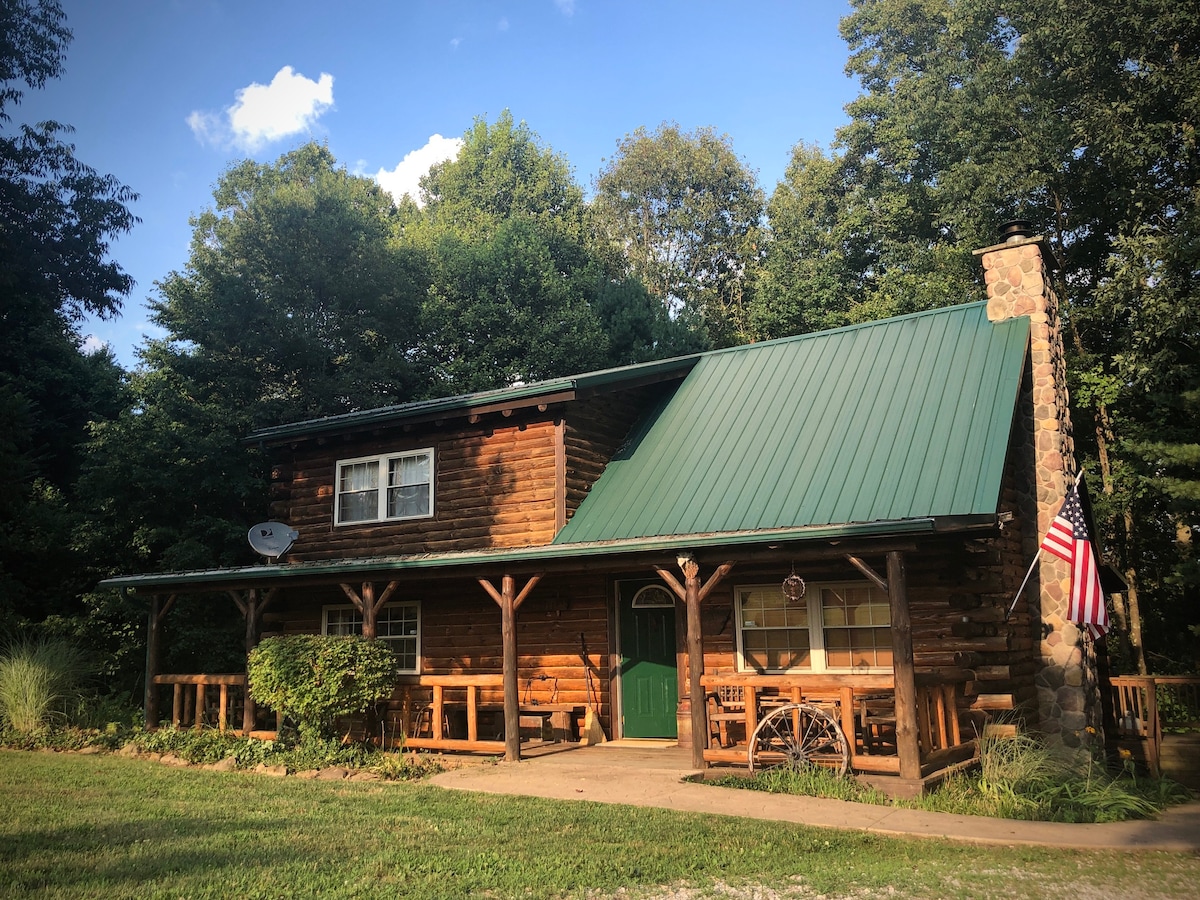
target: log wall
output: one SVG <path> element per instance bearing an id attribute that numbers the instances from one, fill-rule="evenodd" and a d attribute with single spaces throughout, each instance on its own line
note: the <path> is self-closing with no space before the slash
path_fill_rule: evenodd
<path id="1" fill-rule="evenodd" d="M 272 496 L 272 515 L 286 521 L 301 534 L 288 556 L 290 562 L 534 545 L 550 542 L 555 532 L 556 463 L 554 422 L 542 414 L 540 419 L 516 416 L 449 432 L 405 432 L 400 429 L 365 439 L 302 443 L 292 452 L 290 462 L 276 466 L 280 485 Z M 392 522 L 334 526 L 335 477 L 338 460 L 433 447 L 435 461 L 433 517 Z"/>
<path id="2" fill-rule="evenodd" d="M 573 406 L 565 423 L 566 482 L 565 487 L 565 519 L 569 519 L 575 512 L 640 418 L 662 393 L 661 388 L 602 395 L 581 401 Z"/>
<path id="3" fill-rule="evenodd" d="M 487 413 L 470 425 L 464 417 L 445 424 L 427 423 L 409 428 L 397 426 L 342 437 L 300 441 L 274 450 L 269 517 L 287 522 L 301 534 L 287 556 L 293 562 L 540 545 L 549 543 L 583 499 L 637 421 L 667 388 L 659 385 L 596 396 L 552 407 Z M 433 517 L 400 521 L 334 525 L 336 471 L 338 461 L 433 447 L 435 461 Z"/>
<path id="4" fill-rule="evenodd" d="M 518 682 L 521 704 L 588 704 L 589 682 L 582 651 L 586 642 L 592 695 L 599 698 L 601 722 L 610 735 L 609 646 L 608 581 L 602 576 L 546 577 L 539 583 L 517 612 Z M 474 579 L 411 582 L 398 589 L 394 596 L 399 601 L 418 600 L 421 610 L 421 674 L 502 674 L 503 666 L 500 608 Z M 323 605 L 346 605 L 346 597 L 336 584 L 318 588 L 290 589 L 265 617 L 264 634 L 321 633 Z M 483 690 L 480 703 L 502 704 L 501 688 Z"/>

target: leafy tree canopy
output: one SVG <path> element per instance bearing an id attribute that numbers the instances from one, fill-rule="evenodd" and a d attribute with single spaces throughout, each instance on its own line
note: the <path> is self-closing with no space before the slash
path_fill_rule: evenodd
<path id="1" fill-rule="evenodd" d="M 1132 584 L 1130 622 L 1138 621 L 1135 599 L 1139 582 L 1154 595 L 1154 610 L 1179 609 L 1197 592 L 1190 535 L 1199 511 L 1173 473 L 1199 439 L 1195 416 L 1181 415 L 1182 401 L 1200 386 L 1200 314 L 1195 290 L 1200 269 L 1200 162 L 1195 125 L 1200 101 L 1200 10 L 1163 0 L 1122 3 L 1064 0 L 1050 4 L 1021 0 L 858 0 L 841 27 L 851 52 L 847 70 L 861 79 L 864 93 L 847 107 L 851 118 L 829 156 L 801 145 L 770 206 L 772 233 L 754 322 L 764 338 L 980 297 L 979 276 L 970 251 L 995 242 L 996 226 L 1013 217 L 1027 218 L 1050 239 L 1062 270 L 1061 292 L 1070 329 L 1077 437 L 1084 452 L 1095 454 L 1104 489 L 1096 503 L 1105 522 L 1105 542 Z M 1170 643 L 1173 629 L 1163 626 L 1156 639 Z"/>
<path id="2" fill-rule="evenodd" d="M 84 315 L 115 316 L 133 281 L 107 256 L 109 239 L 128 230 L 137 221 L 126 205 L 137 199 L 134 192 L 76 159 L 73 147 L 63 139 L 70 129 L 53 121 L 11 129 L 11 111 L 29 89 L 38 89 L 61 74 L 70 37 L 60 5 L 52 0 L 0 0 L 0 436 L 0 614 L 35 619 L 76 610 L 79 592 L 89 576 L 87 561 L 73 546 L 73 483 L 80 466 L 79 447 L 91 422 L 116 414 L 123 402 L 121 372 L 110 354 L 83 355 L 77 323 Z"/>
<path id="3" fill-rule="evenodd" d="M 599 242 L 675 316 L 696 323 L 714 344 L 725 345 L 746 340 L 749 334 L 746 304 L 747 281 L 757 257 L 763 197 L 753 175 L 734 154 L 730 139 L 708 127 L 685 133 L 676 123 L 665 123 L 651 134 L 641 127 L 618 143 L 617 153 L 596 178 L 592 218 Z"/>
<path id="4" fill-rule="evenodd" d="M 491 126 L 481 118 L 466 133 L 458 157 L 435 166 L 422 182 L 426 207 L 404 226 L 405 239 L 428 254 L 432 281 L 422 309 L 422 330 L 427 339 L 423 357 L 436 376 L 433 393 L 474 391 L 651 359 L 689 350 L 697 343 L 660 310 L 645 302 L 645 293 L 619 273 L 611 271 L 586 240 L 582 194 L 565 159 L 541 144 L 536 134 L 506 111 Z"/>
<path id="5" fill-rule="evenodd" d="M 454 231 L 467 238 L 485 238 L 494 235 L 499 223 L 517 216 L 533 218 L 578 242 L 582 233 L 583 196 L 566 159 L 544 145 L 524 121 L 515 124 L 511 112 L 505 109 L 492 125 L 480 117 L 464 135 L 464 144 L 455 159 L 436 164 L 420 182 L 427 218 L 439 232 Z"/>
<path id="6" fill-rule="evenodd" d="M 310 143 L 265 166 L 248 160 L 224 173 L 214 193 L 215 206 L 196 217 L 190 258 L 184 271 L 171 273 L 160 286 L 162 296 L 152 304 L 152 320 L 169 333 L 164 341 L 152 343 L 146 359 L 152 366 L 176 369 L 199 392 L 242 403 L 243 425 L 263 425 L 401 402 L 422 394 L 425 376 L 412 365 L 412 352 L 420 340 L 415 323 L 424 281 L 421 259 L 395 241 L 396 211 L 390 197 L 370 179 L 354 176 L 339 168 L 327 148 Z"/>

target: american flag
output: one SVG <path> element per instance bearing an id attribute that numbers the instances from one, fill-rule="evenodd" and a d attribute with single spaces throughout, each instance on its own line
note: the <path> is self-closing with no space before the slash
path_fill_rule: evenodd
<path id="1" fill-rule="evenodd" d="M 1107 633 L 1109 623 L 1105 599 L 1101 586 L 1095 552 L 1091 542 L 1082 508 L 1077 484 L 1073 484 L 1041 545 L 1042 549 L 1070 563 L 1072 571 L 1068 618 L 1086 628 L 1094 639 Z"/>

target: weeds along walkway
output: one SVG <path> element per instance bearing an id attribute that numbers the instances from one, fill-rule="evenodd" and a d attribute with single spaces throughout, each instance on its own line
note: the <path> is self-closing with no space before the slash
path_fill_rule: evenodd
<path id="1" fill-rule="evenodd" d="M 933 837 L 979 844 L 1046 846 L 1086 850 L 1156 850 L 1200 854 L 1200 801 L 1170 809 L 1157 820 L 1101 824 L 1073 824 L 1032 822 L 964 816 L 719 787 L 684 780 L 696 772 L 690 766 L 690 750 L 654 745 L 630 745 L 622 742 L 548 752 L 514 763 L 488 763 L 452 769 L 434 776 L 431 782 L 448 789 L 661 808 L 687 812 L 726 815 L 899 836 Z"/>

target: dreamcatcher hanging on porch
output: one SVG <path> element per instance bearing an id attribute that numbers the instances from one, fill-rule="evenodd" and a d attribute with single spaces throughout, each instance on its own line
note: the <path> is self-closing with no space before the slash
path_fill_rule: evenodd
<path id="1" fill-rule="evenodd" d="M 781 588 L 783 595 L 791 602 L 796 602 L 803 598 L 806 590 L 806 586 L 804 581 L 795 571 L 793 563 L 790 575 L 783 580 Z"/>

